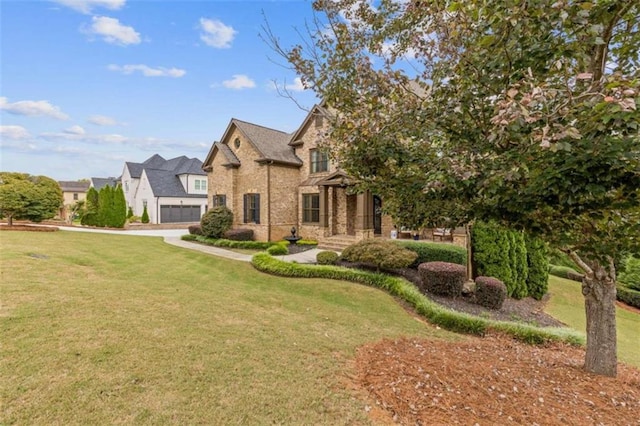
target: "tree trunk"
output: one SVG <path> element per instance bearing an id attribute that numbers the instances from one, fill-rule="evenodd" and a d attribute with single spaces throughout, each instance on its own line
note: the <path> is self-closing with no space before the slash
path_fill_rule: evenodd
<path id="1" fill-rule="evenodd" d="M 9 214 L 7 218 L 8 227 L 9 226 L 13 226 L 13 215 L 11 214 Z"/>
<path id="2" fill-rule="evenodd" d="M 616 311 L 615 309 L 616 295 L 615 279 L 610 276 L 600 264 L 596 263 L 592 267 L 593 272 L 585 275 L 582 284 L 582 292 L 585 298 L 585 302 L 587 337 L 587 347 L 584 367 L 587 371 L 606 376 L 615 377 L 617 373 Z"/>

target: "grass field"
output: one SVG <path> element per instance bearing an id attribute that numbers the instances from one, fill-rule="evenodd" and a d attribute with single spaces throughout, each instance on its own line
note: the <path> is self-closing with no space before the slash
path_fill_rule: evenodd
<path id="1" fill-rule="evenodd" d="M 144 424 L 366 424 L 365 398 L 349 385 L 350 363 L 356 347 L 370 341 L 403 335 L 452 339 L 463 338 L 431 327 L 410 316 L 387 294 L 364 286 L 321 279 L 286 279 L 258 273 L 247 263 L 230 261 L 170 246 L 158 238 L 63 232 L 48 233 L 3 232 L 0 236 L 0 359 L 1 424 L 99 424 L 127 423 Z"/>
<path id="2" fill-rule="evenodd" d="M 582 332 L 586 331 L 586 322 L 584 306 L 584 298 L 581 292 L 581 283 L 557 277 L 549 276 L 549 290 L 552 296 L 545 310 L 550 314 L 572 328 Z M 640 368 L 640 315 L 617 307 L 616 311 L 618 355 L 619 360 Z"/>

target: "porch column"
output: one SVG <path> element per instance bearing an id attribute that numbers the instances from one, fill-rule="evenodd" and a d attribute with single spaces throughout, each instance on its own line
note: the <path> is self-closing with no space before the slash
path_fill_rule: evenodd
<path id="1" fill-rule="evenodd" d="M 321 227 L 327 228 L 329 224 L 329 218 L 328 209 L 329 205 L 328 200 L 328 191 L 326 186 L 320 186 L 319 197 L 319 218 Z"/>
<path id="2" fill-rule="evenodd" d="M 356 232 L 356 236 L 359 240 L 373 237 L 373 197 L 369 190 L 364 193 L 357 195 L 355 228 Z"/>

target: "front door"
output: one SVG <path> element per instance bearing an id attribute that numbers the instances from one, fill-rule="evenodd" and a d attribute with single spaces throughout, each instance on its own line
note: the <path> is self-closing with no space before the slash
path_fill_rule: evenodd
<path id="1" fill-rule="evenodd" d="M 382 235 L 382 201 L 379 196 L 373 195 L 373 210 L 374 234 L 378 235 Z"/>

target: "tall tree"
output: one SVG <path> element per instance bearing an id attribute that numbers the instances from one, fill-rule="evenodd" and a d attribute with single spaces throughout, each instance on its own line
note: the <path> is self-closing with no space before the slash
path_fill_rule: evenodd
<path id="1" fill-rule="evenodd" d="M 22 173 L 0 172 L 0 215 L 7 217 L 9 226 L 13 226 L 13 219 L 24 219 L 39 222 L 43 220 L 53 218 L 63 204 L 63 198 L 61 189 L 56 181 L 44 176 L 33 176 Z"/>
<path id="2" fill-rule="evenodd" d="M 335 112 L 329 139 L 340 164 L 366 187 L 399 204 L 417 204 L 415 211 L 430 218 L 437 213 L 428 206 L 433 200 L 445 204 L 451 222 L 492 219 L 514 228 L 524 229 L 564 249 L 584 270 L 583 290 L 587 322 L 586 370 L 614 377 L 617 368 L 615 306 L 615 260 L 640 246 L 640 111 L 636 108 L 640 90 L 640 4 L 635 0 L 542 0 L 525 2 L 512 0 L 406 1 L 317 0 L 312 4 L 317 13 L 317 30 L 308 42 L 291 48 L 283 47 L 272 34 L 273 47 L 288 58 L 306 86 L 313 89 Z"/>

